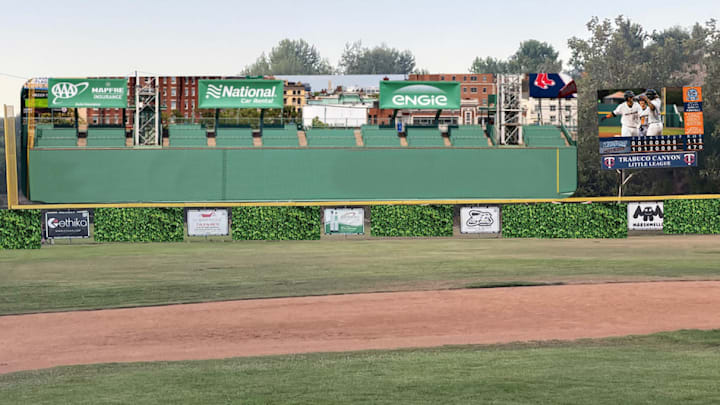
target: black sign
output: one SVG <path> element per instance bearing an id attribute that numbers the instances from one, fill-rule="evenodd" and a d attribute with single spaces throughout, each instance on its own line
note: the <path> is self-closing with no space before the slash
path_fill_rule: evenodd
<path id="1" fill-rule="evenodd" d="M 46 238 L 88 238 L 90 225 L 89 211 L 64 211 L 60 212 L 45 212 L 45 220 Z"/>

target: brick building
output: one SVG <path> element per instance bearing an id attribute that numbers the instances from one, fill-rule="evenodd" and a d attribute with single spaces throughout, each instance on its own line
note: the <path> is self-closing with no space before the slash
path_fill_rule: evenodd
<path id="1" fill-rule="evenodd" d="M 219 79 L 232 77 L 210 76 L 159 76 L 158 81 L 158 86 L 162 109 L 166 116 L 174 115 L 184 119 L 196 119 L 201 118 L 201 112 L 198 108 L 198 80 L 203 79 Z M 88 125 L 121 125 L 122 117 L 122 109 L 118 108 L 111 109 L 87 109 L 87 119 Z M 305 88 L 300 84 L 291 83 L 286 85 L 285 93 L 286 105 L 305 105 Z M 134 111 L 136 77 L 128 77 L 128 101 L 129 107 L 126 111 L 126 127 L 131 128 Z M 151 82 L 151 77 L 139 77 L 141 86 Z M 295 96 L 288 96 L 288 92 Z M 289 104 L 290 101 L 297 104 Z"/>

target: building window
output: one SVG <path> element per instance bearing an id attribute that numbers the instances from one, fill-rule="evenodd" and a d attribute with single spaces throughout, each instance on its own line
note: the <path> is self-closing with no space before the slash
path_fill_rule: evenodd
<path id="1" fill-rule="evenodd" d="M 195 110 L 196 106 L 195 108 L 195 101 L 193 100 L 191 105 L 193 110 Z"/>
<path id="2" fill-rule="evenodd" d="M 184 109 L 188 110 L 186 109 L 188 109 L 188 104 L 186 100 L 184 104 Z"/>
<path id="3" fill-rule="evenodd" d="M 98 123 L 98 118 L 97 116 L 93 116 L 93 117 L 92 121 L 94 125 L 97 125 Z"/>
<path id="4" fill-rule="evenodd" d="M 105 124 L 108 125 L 110 124 L 110 117 L 105 117 Z"/>
<path id="5" fill-rule="evenodd" d="M 467 81 L 467 76 L 463 76 L 463 81 Z"/>
<path id="6" fill-rule="evenodd" d="M 188 112 L 184 113 L 184 118 L 186 118 L 187 120 L 188 116 L 188 113 L 186 113 Z"/>
<path id="7" fill-rule="evenodd" d="M 163 90 L 163 95 L 164 97 L 167 96 L 167 90 L 165 87 Z"/>
<path id="8" fill-rule="evenodd" d="M 472 87 L 471 89 L 471 93 L 477 93 L 477 89 L 476 87 Z"/>
<path id="9" fill-rule="evenodd" d="M 171 96 L 174 96 L 172 97 L 176 96 L 176 88 L 171 88 Z"/>
<path id="10" fill-rule="evenodd" d="M 483 93 L 487 93 L 487 88 L 483 87 L 482 90 Z"/>
<path id="11" fill-rule="evenodd" d="M 555 115 L 551 115 L 550 117 L 550 121 L 553 122 L 557 121 L 556 120 L 556 116 Z"/>
<path id="12" fill-rule="evenodd" d="M 176 77 L 172 77 L 171 79 L 171 83 L 174 84 L 176 84 L 177 80 L 176 80 L 177 78 Z"/>
<path id="13" fill-rule="evenodd" d="M 572 111 L 571 110 L 571 106 L 567 105 L 564 107 L 566 112 Z"/>
<path id="14" fill-rule="evenodd" d="M 194 84 L 195 83 L 195 79 L 193 76 L 191 79 L 191 83 Z"/>
<path id="15" fill-rule="evenodd" d="M 163 77 L 162 82 L 163 84 L 167 84 L 167 77 Z"/>
<path id="16" fill-rule="evenodd" d="M 185 97 L 187 97 L 189 93 L 189 89 L 187 87 L 184 89 L 184 93 Z"/>
<path id="17" fill-rule="evenodd" d="M 477 76 L 471 76 L 471 81 L 477 81 Z"/>
<path id="18" fill-rule="evenodd" d="M 113 123 L 118 124 L 119 124 L 119 117 L 116 116 L 114 120 L 115 122 Z"/>
<path id="19" fill-rule="evenodd" d="M 482 79 L 483 82 L 487 82 L 487 76 L 483 76 Z"/>
<path id="20" fill-rule="evenodd" d="M 451 78 L 452 81 L 456 81 L 456 76 L 452 76 L 452 80 Z"/>
<path id="21" fill-rule="evenodd" d="M 445 80 L 445 76 L 440 76 L 440 80 L 443 81 Z"/>
<path id="22" fill-rule="evenodd" d="M 197 95 L 195 93 L 195 88 L 192 88 L 192 96 L 193 96 Z"/>
<path id="23" fill-rule="evenodd" d="M 463 92 L 466 93 L 467 93 L 467 87 L 463 87 Z"/>
<path id="24" fill-rule="evenodd" d="M 553 112 L 557 110 L 557 106 L 553 105 L 550 106 L 550 111 Z"/>
<path id="25" fill-rule="evenodd" d="M 173 100 L 171 103 L 171 110 L 175 110 L 177 109 L 177 105 L 176 101 Z"/>

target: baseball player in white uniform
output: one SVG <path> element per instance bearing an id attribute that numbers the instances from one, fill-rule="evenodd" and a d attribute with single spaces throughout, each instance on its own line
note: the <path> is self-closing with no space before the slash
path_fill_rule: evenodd
<path id="1" fill-rule="evenodd" d="M 646 94 L 639 96 L 646 101 L 649 109 L 647 135 L 650 136 L 658 136 L 662 135 L 663 127 L 661 115 L 662 107 L 662 103 L 655 90 L 653 89 L 649 89 L 644 93 Z"/>
<path id="2" fill-rule="evenodd" d="M 646 99 L 641 98 L 638 102 L 640 109 L 638 116 L 639 116 L 640 124 L 638 128 L 638 134 L 641 138 L 647 135 L 647 133 L 649 122 L 649 115 L 651 111 L 647 104 Z"/>
<path id="3" fill-rule="evenodd" d="M 621 137 L 627 137 L 638 136 L 638 128 L 640 123 L 639 116 L 640 109 L 639 104 L 634 102 L 635 94 L 631 91 L 626 91 L 624 94 L 625 101 L 617 106 L 615 110 L 611 113 L 606 115 L 605 119 L 616 116 L 621 116 L 621 124 L 622 128 L 621 133 Z"/>

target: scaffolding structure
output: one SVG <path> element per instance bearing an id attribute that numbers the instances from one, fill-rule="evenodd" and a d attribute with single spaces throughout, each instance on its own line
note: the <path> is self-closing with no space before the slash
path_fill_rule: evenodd
<path id="1" fill-rule="evenodd" d="M 153 146 L 158 145 L 161 138 L 161 119 L 159 89 L 159 80 L 157 76 L 139 78 L 136 71 L 135 82 L 135 109 L 134 132 L 134 146 Z"/>
<path id="2" fill-rule="evenodd" d="M 521 119 L 522 111 L 521 100 L 523 75 L 515 74 L 502 74 L 497 76 L 497 89 L 498 99 L 496 116 L 498 120 L 497 124 L 499 131 L 500 144 L 505 145 L 512 145 L 523 144 L 522 124 Z"/>

